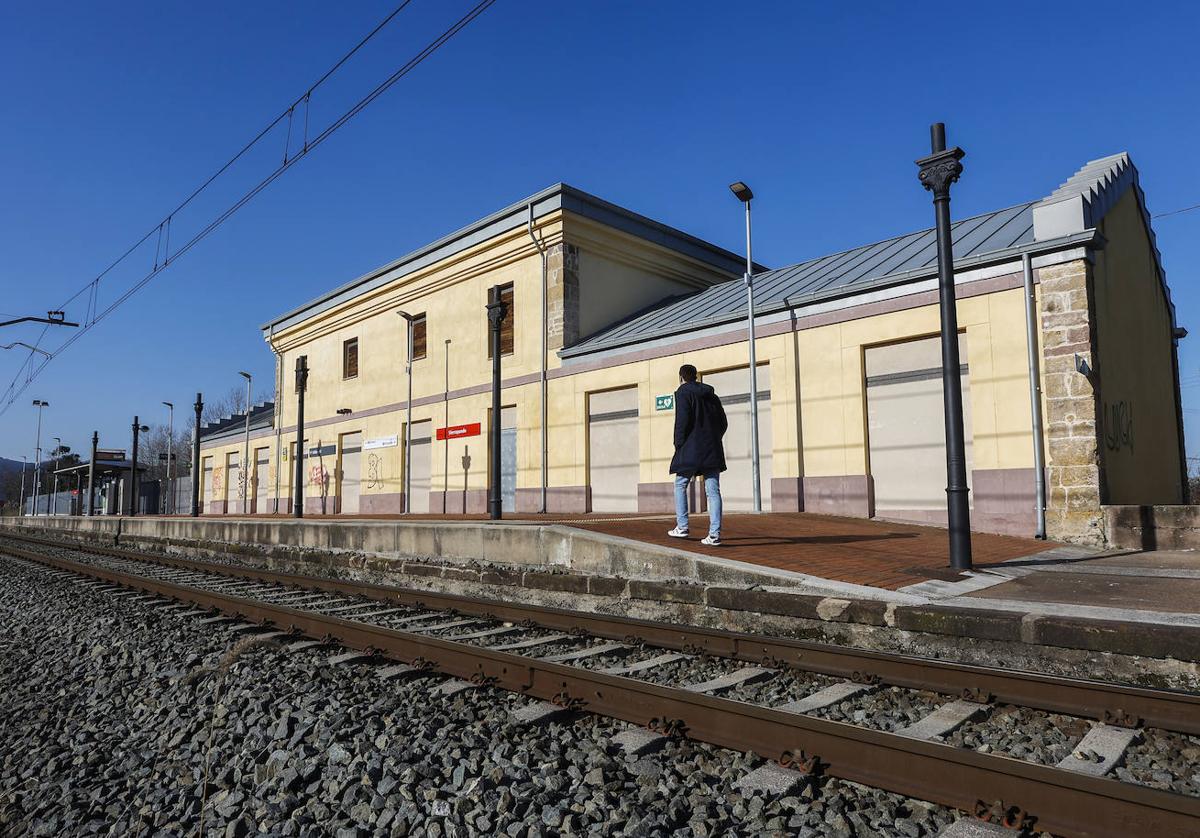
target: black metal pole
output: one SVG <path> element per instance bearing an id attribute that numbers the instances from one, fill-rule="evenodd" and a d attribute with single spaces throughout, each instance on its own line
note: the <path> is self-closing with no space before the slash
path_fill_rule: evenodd
<path id="1" fill-rule="evenodd" d="M 944 123 L 935 123 L 931 128 L 932 155 L 915 161 L 920 168 L 919 179 L 933 194 L 936 224 L 941 335 L 945 433 L 946 444 L 948 524 L 951 567 L 968 571 L 972 566 L 969 502 L 966 471 L 963 407 L 950 217 L 950 188 L 964 170 L 960 161 L 965 153 L 958 146 L 947 150 Z"/>
<path id="2" fill-rule="evenodd" d="M 94 485 L 95 469 L 98 446 L 98 432 L 94 431 L 92 436 L 91 453 L 88 472 L 87 516 L 94 516 Z"/>
<path id="3" fill-rule="evenodd" d="M 137 473 L 138 451 L 139 429 L 140 424 L 138 416 L 135 415 L 132 428 L 132 447 L 130 487 L 130 499 L 128 509 L 128 514 L 134 517 L 137 513 L 136 509 L 137 503 Z"/>
<path id="4" fill-rule="evenodd" d="M 491 520 L 502 519 L 501 462 L 501 436 L 500 432 L 501 418 L 501 325 L 506 313 L 507 306 L 501 299 L 499 286 L 493 286 L 489 291 L 489 301 L 486 306 L 489 323 L 492 360 L 492 412 L 489 430 L 489 454 L 490 460 L 488 509 Z"/>
<path id="5" fill-rule="evenodd" d="M 295 452 L 295 476 L 293 492 L 293 517 L 298 518 L 303 518 L 304 496 L 303 470 L 304 456 L 304 406 L 308 372 L 306 356 L 298 356 L 296 364 L 297 412 L 297 422 Z"/>
<path id="6" fill-rule="evenodd" d="M 195 410 L 192 446 L 192 504 L 191 517 L 198 517 L 200 513 L 201 495 L 201 473 L 200 436 L 203 406 L 202 393 L 198 392 L 194 406 Z"/>

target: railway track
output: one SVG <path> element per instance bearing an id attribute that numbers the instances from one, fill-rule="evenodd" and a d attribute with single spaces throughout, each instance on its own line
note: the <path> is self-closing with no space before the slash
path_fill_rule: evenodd
<path id="1" fill-rule="evenodd" d="M 354 650 L 340 658 L 381 657 L 396 662 L 380 671 L 390 677 L 419 677 L 436 671 L 453 677 L 437 687 L 444 693 L 488 684 L 543 700 L 528 707 L 528 721 L 563 712 L 590 711 L 645 727 L 624 743 L 632 750 L 651 748 L 662 737 L 683 736 L 763 756 L 781 765 L 746 781 L 766 786 L 802 781 L 805 774 L 820 773 L 957 808 L 993 822 L 1072 836 L 1189 835 L 1200 833 L 1200 797 L 1122 781 L 1111 776 L 1127 754 L 1156 737 L 1200 733 L 1200 700 L 1197 696 L 948 663 L 773 638 L 280 573 L 222 564 L 5 534 L 0 537 L 0 552 L 129 590 L 171 598 L 205 609 L 204 619 L 242 620 L 246 630 L 296 636 L 294 643 L 330 642 Z M 946 744 L 942 740 L 1013 708 L 1077 720 L 1087 731 L 1059 762 L 1048 765 Z M 854 724 L 863 704 L 888 705 L 895 695 L 894 712 Z"/>

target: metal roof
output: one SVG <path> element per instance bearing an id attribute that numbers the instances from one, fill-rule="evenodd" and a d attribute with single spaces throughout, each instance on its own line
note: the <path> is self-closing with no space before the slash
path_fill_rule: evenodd
<path id="1" fill-rule="evenodd" d="M 262 325 L 261 329 L 267 333 L 289 327 L 399 278 L 501 234 L 527 225 L 530 206 L 536 219 L 561 209 L 577 214 L 699 260 L 726 274 L 739 275 L 744 269 L 744 257 L 564 183 L 557 183 L 355 279 Z"/>
<path id="2" fill-rule="evenodd" d="M 200 436 L 201 440 L 209 440 L 226 436 L 234 436 L 245 431 L 245 413 L 221 417 L 223 418 L 207 424 L 201 428 Z M 250 414 L 250 430 L 256 430 L 273 425 L 274 415 L 274 401 L 266 401 L 252 406 Z"/>
<path id="3" fill-rule="evenodd" d="M 930 274 L 936 267 L 936 231 L 932 228 L 754 275 L 756 315 L 793 307 L 842 293 L 852 294 L 900 279 Z M 670 299 L 561 351 L 563 357 L 579 355 L 742 318 L 746 309 L 745 286 L 740 279 L 715 285 L 686 297 Z M 1021 248 L 1034 242 L 1032 211 L 1035 201 L 957 221 L 952 224 L 953 251 L 956 264 L 975 261 L 982 256 Z"/>

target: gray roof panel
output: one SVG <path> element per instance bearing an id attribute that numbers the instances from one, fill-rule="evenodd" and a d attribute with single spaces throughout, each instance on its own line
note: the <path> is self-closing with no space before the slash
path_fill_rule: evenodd
<path id="1" fill-rule="evenodd" d="M 758 312 L 800 306 L 844 289 L 849 292 L 879 284 L 890 277 L 930 270 L 936 263 L 936 237 L 934 229 L 926 229 L 755 275 L 756 305 Z M 731 280 L 682 298 L 673 298 L 612 326 L 561 352 L 565 358 L 659 337 L 691 331 L 744 315 L 746 299 L 742 280 Z M 1030 202 L 961 220 L 952 225 L 953 253 L 956 261 L 971 260 L 1033 243 L 1032 207 L 1038 202 Z"/>

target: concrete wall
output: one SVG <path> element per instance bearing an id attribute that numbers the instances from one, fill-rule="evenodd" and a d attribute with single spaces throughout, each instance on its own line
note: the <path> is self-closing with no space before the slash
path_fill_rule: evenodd
<path id="1" fill-rule="evenodd" d="M 1103 508 L 1108 545 L 1116 548 L 1142 550 L 1200 550 L 1200 505 L 1114 505 Z"/>
<path id="2" fill-rule="evenodd" d="M 673 579 L 796 587 L 806 587 L 815 580 L 799 574 L 711 557 L 559 525 L 479 524 L 448 521 L 363 521 L 351 525 L 333 520 L 257 520 L 245 518 L 60 517 L 4 518 L 0 526 L 63 537 L 95 539 L 109 545 L 211 552 L 243 559 L 315 561 L 353 566 L 365 558 L 435 560 L 445 565 L 478 565 L 482 563 L 540 571 L 638 579 Z"/>
<path id="3" fill-rule="evenodd" d="M 1172 361 L 1172 319 L 1157 273 L 1155 259 L 1135 193 L 1131 188 L 1107 214 L 1100 227 L 1109 245 L 1097 253 L 1093 274 L 1098 349 L 1096 369 L 1100 397 L 1098 430 L 1104 467 L 1105 501 L 1112 504 L 1179 504 L 1183 499 L 1180 443 Z"/>

